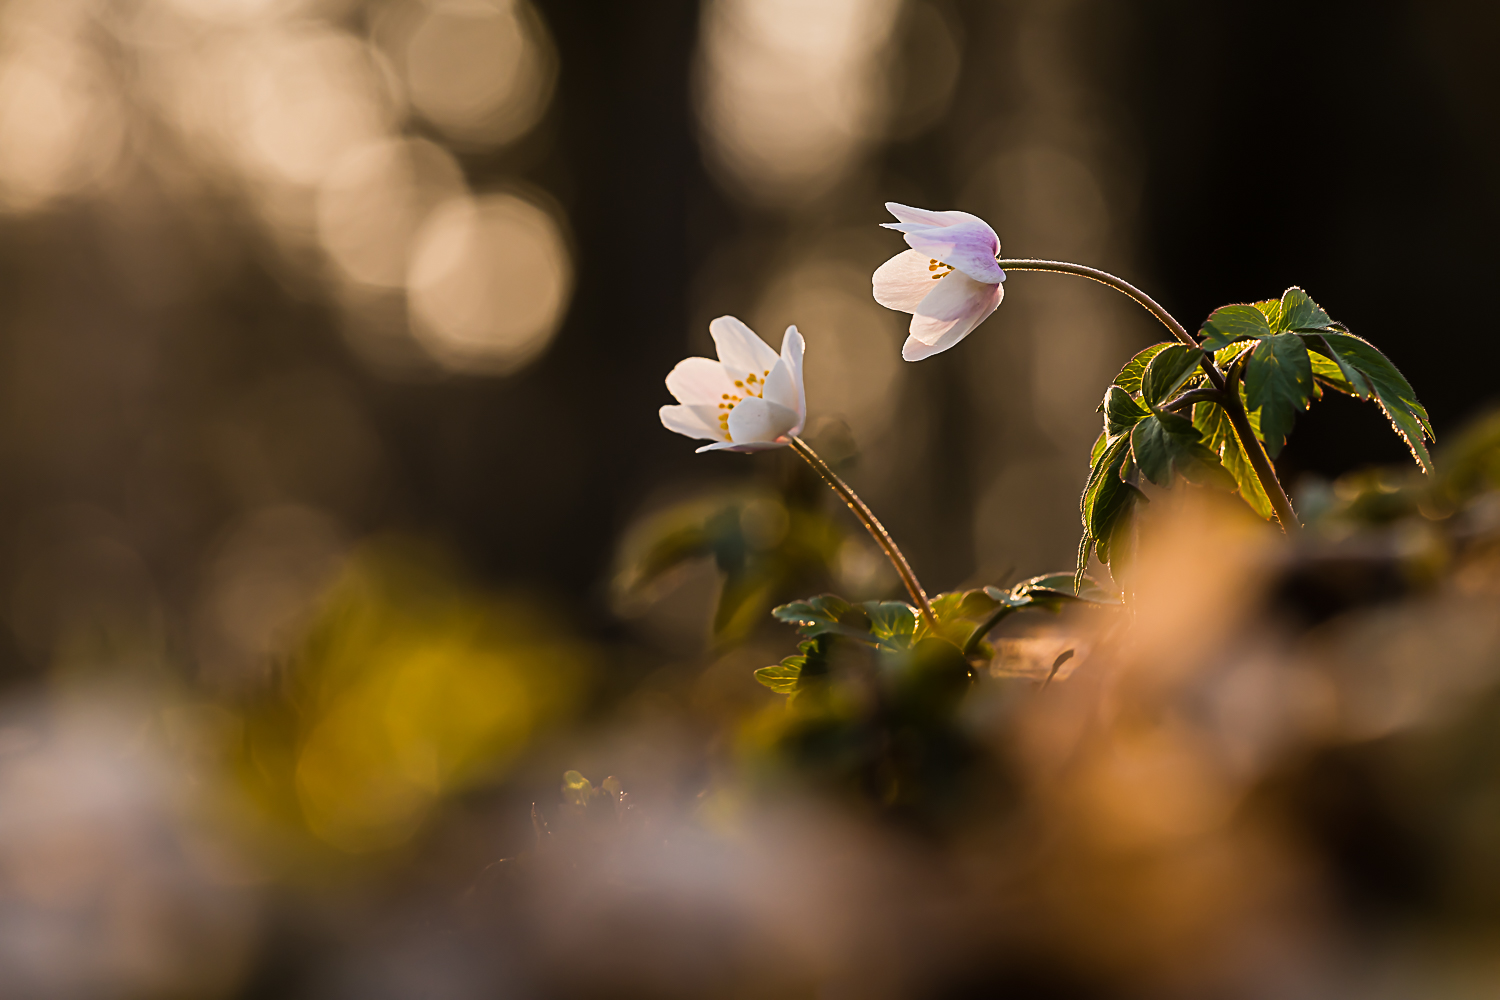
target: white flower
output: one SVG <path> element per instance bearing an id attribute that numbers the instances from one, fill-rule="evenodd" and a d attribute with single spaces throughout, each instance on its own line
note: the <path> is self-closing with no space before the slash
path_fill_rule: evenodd
<path id="1" fill-rule="evenodd" d="M 709 325 L 719 360 L 695 357 L 680 361 L 666 378 L 667 387 L 681 405 L 662 406 L 659 414 L 665 428 L 692 438 L 710 439 L 714 442 L 696 451 L 723 450 L 750 452 L 788 445 L 790 438 L 801 432 L 807 414 L 802 371 L 804 340 L 794 325 L 787 327 L 779 356 L 745 324 L 733 316 L 720 316 Z"/>
<path id="2" fill-rule="evenodd" d="M 1004 273 L 997 263 L 1001 243 L 992 228 L 978 217 L 959 211 L 935 212 L 887 202 L 886 207 L 900 222 L 882 225 L 904 233 L 911 249 L 894 256 L 873 273 L 873 290 L 876 301 L 889 308 L 914 314 L 901 356 L 908 361 L 920 360 L 953 347 L 996 310 L 1003 296 Z"/>

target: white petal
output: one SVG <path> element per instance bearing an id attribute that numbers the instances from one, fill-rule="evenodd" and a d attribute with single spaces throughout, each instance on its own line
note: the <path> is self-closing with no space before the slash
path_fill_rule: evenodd
<path id="1" fill-rule="evenodd" d="M 794 408 L 798 415 L 798 424 L 789 434 L 800 434 L 807 415 L 807 407 L 803 375 L 803 359 L 805 347 L 804 339 L 795 326 L 791 324 L 785 332 L 782 345 L 782 360 L 787 364 L 796 392 L 796 402 Z"/>
<path id="2" fill-rule="evenodd" d="M 796 389 L 789 369 L 784 359 L 779 359 L 766 378 L 761 398 L 796 411 L 798 403 Z"/>
<path id="3" fill-rule="evenodd" d="M 932 211 L 887 201 L 885 208 L 898 220 L 898 224 L 882 224 L 888 228 L 897 229 L 900 224 L 916 224 L 922 226 L 950 226 L 969 220 L 978 220 L 974 215 L 958 211 Z M 905 228 L 900 231 L 911 231 Z"/>
<path id="4" fill-rule="evenodd" d="M 876 301 L 887 308 L 907 312 L 914 312 L 917 306 L 936 286 L 935 273 L 930 270 L 930 257 L 910 248 L 888 260 L 875 271 L 872 277 L 873 294 Z M 947 272 L 936 272 L 940 275 Z"/>
<path id="5" fill-rule="evenodd" d="M 722 439 L 723 435 L 716 427 L 710 427 L 692 407 L 678 405 L 668 405 L 660 408 L 659 414 L 662 423 L 667 429 L 692 438 Z"/>
<path id="6" fill-rule="evenodd" d="M 794 409 L 755 397 L 751 397 L 736 405 L 729 415 L 728 424 L 731 441 L 737 444 L 747 444 L 757 442 L 772 442 L 791 431 L 798 424 L 798 415 Z"/>
<path id="7" fill-rule="evenodd" d="M 748 453 L 769 450 L 780 447 L 784 447 L 786 443 L 779 441 L 768 441 L 764 442 L 749 442 L 745 443 L 721 442 L 703 446 L 695 450 L 695 454 L 713 451 L 728 451 Z"/>
<path id="8" fill-rule="evenodd" d="M 666 386 L 678 401 L 685 404 L 716 404 L 729 394 L 736 394 L 732 382 L 719 362 L 699 357 L 692 357 L 679 362 L 666 378 Z"/>
<path id="9" fill-rule="evenodd" d="M 903 348 L 903 358 L 910 361 L 918 360 L 948 349 L 962 339 L 995 311 L 1003 297 L 1003 285 L 976 282 L 959 272 L 955 272 L 938 283 L 939 287 L 953 284 L 940 295 L 938 288 L 920 304 L 910 326 L 910 336 Z"/>
<path id="10" fill-rule="evenodd" d="M 778 359 L 776 352 L 739 319 L 731 316 L 722 316 L 710 322 L 710 332 L 715 342 L 719 359 L 732 379 L 743 379 L 746 374 L 753 374 L 759 379 L 770 370 Z"/>

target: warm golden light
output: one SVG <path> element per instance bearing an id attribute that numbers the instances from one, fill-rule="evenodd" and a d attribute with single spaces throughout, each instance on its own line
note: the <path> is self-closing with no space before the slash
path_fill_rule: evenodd
<path id="1" fill-rule="evenodd" d="M 515 370 L 541 352 L 558 328 L 571 293 L 572 273 L 570 256 L 557 222 L 544 209 L 517 195 L 501 194 L 475 199 L 454 199 L 436 209 L 417 237 L 408 282 L 413 331 L 441 364 L 456 370 L 503 373 Z"/>

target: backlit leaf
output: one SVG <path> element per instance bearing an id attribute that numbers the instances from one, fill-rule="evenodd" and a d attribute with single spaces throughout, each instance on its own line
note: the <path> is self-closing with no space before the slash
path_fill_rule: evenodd
<path id="1" fill-rule="evenodd" d="M 1141 393 L 1143 402 L 1149 406 L 1157 406 L 1169 399 L 1199 367 L 1203 352 L 1181 344 L 1166 347 L 1152 358 L 1143 374 Z"/>
<path id="2" fill-rule="evenodd" d="M 1259 413 L 1260 431 L 1268 454 L 1274 458 L 1281 448 L 1295 421 L 1297 413 L 1307 408 L 1312 392 L 1312 369 L 1307 350 L 1301 339 L 1294 334 L 1279 334 L 1260 341 L 1246 366 L 1244 380 L 1248 407 Z"/>
<path id="3" fill-rule="evenodd" d="M 1295 286 L 1286 290 L 1282 296 L 1279 321 L 1276 327 L 1276 332 L 1323 330 L 1329 328 L 1331 319 L 1307 294 L 1303 289 Z"/>
<path id="4" fill-rule="evenodd" d="M 1425 441 L 1435 439 L 1429 416 L 1405 378 L 1383 354 L 1365 340 L 1349 333 L 1329 332 L 1322 336 L 1340 359 L 1355 368 L 1367 381 L 1373 390 L 1378 402 L 1398 433 L 1406 442 L 1418 464 L 1427 472 L 1432 472 L 1431 459 Z"/>
<path id="5" fill-rule="evenodd" d="M 1108 390 L 1104 400 L 1105 428 L 1107 436 L 1111 438 L 1126 432 L 1142 419 L 1149 415 L 1149 411 L 1140 405 L 1121 386 L 1113 385 Z M 1096 444 L 1095 452 L 1091 457 L 1091 464 L 1097 462 L 1098 455 L 1103 449 Z"/>
<path id="6" fill-rule="evenodd" d="M 1220 407 L 1211 403 L 1199 403 L 1194 406 L 1194 424 L 1199 430 L 1207 447 L 1219 457 L 1223 466 L 1235 481 L 1238 493 L 1257 514 L 1268 520 L 1273 516 L 1272 506 L 1251 464 L 1244 445 L 1239 439 L 1226 412 Z"/>
<path id="7" fill-rule="evenodd" d="M 1258 339 L 1271 335 L 1271 329 L 1265 314 L 1255 306 L 1243 304 L 1235 304 L 1222 307 L 1214 311 L 1201 327 L 1202 346 L 1207 350 L 1218 351 L 1238 340 L 1248 338 Z"/>
<path id="8" fill-rule="evenodd" d="M 1120 371 L 1113 383 L 1132 395 L 1141 391 L 1142 377 L 1147 366 L 1157 353 L 1172 345 L 1169 341 L 1151 345 L 1134 356 Z"/>

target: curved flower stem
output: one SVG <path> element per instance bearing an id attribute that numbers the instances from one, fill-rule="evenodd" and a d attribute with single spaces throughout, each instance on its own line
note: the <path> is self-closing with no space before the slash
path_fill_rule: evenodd
<path id="1" fill-rule="evenodd" d="M 912 599 L 930 629 L 937 630 L 937 619 L 927 596 L 902 552 L 876 516 L 849 486 L 798 436 L 792 435 L 789 440 L 791 448 L 810 465 L 840 497 L 866 528 L 893 565 Z"/>
<path id="2" fill-rule="evenodd" d="M 1237 390 L 1218 368 L 1211 352 L 1204 350 L 1201 365 L 1212 387 L 1224 394 L 1222 405 L 1270 502 L 1284 532 L 1294 534 L 1300 530 L 1300 522 L 1263 446 L 1252 430 Z M 1003 270 L 1056 272 L 1081 276 L 1109 286 L 1133 299 L 1165 325 L 1181 343 L 1200 350 L 1200 345 L 1168 311 L 1144 292 L 1119 277 L 1097 269 L 1068 262 L 1028 259 L 1002 260 L 996 261 Z"/>

